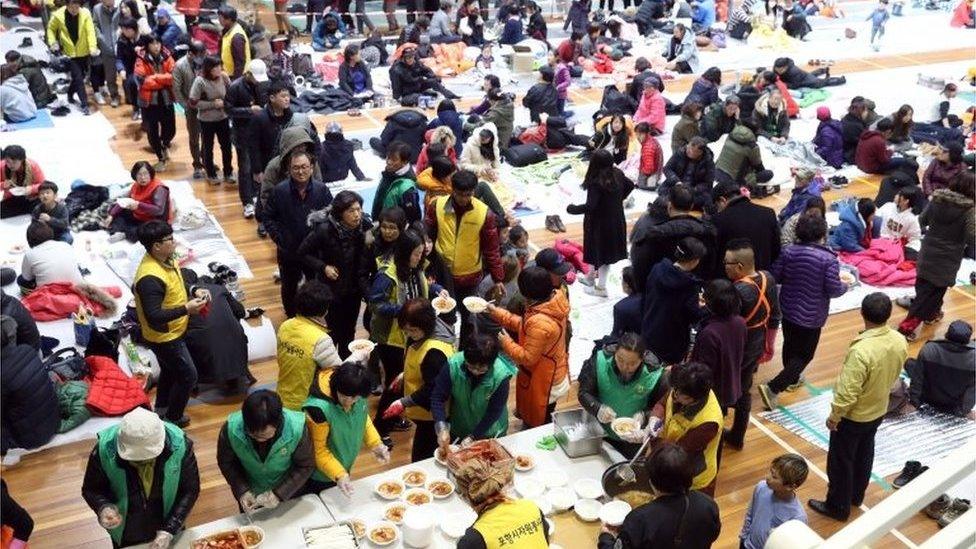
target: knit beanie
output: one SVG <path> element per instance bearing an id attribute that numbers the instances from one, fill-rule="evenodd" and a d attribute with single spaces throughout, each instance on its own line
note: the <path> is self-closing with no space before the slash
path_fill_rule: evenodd
<path id="1" fill-rule="evenodd" d="M 821 121 L 827 120 L 831 118 L 831 112 L 828 106 L 819 106 L 816 111 L 817 115 L 817 119 Z"/>

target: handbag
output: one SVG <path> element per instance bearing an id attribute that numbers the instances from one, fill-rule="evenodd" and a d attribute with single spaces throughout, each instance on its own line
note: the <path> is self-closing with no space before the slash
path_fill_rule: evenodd
<path id="1" fill-rule="evenodd" d="M 84 379 L 89 373 L 89 369 L 84 359 L 78 351 L 73 346 L 61 349 L 44 359 L 43 364 L 45 369 L 51 377 L 55 377 L 61 381 L 70 381 Z"/>

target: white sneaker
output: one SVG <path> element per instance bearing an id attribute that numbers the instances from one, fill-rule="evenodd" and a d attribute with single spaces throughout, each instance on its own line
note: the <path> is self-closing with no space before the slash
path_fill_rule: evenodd
<path id="1" fill-rule="evenodd" d="M 593 285 L 595 286 L 585 286 L 584 291 L 586 294 L 605 298 L 609 296 L 605 288 Z"/>
<path id="2" fill-rule="evenodd" d="M 104 95 L 101 91 L 98 91 L 94 93 L 94 98 L 97 104 L 100 105 L 105 105 L 106 101 Z"/>
<path id="3" fill-rule="evenodd" d="M 254 217 L 255 213 L 255 207 L 253 203 L 249 203 L 244 205 L 243 210 L 243 215 L 246 219 L 250 219 Z"/>
<path id="4" fill-rule="evenodd" d="M 123 232 L 114 232 L 109 235 L 108 242 L 113 243 L 118 242 L 124 239 L 125 239 L 125 233 Z"/>

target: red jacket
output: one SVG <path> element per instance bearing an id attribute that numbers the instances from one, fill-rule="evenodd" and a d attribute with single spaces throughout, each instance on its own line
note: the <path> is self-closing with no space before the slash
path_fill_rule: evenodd
<path id="1" fill-rule="evenodd" d="M 797 118 L 800 109 L 799 106 L 795 100 L 786 84 L 777 75 L 776 86 L 783 96 L 787 109 L 788 118 Z"/>
<path id="2" fill-rule="evenodd" d="M 873 130 L 869 130 L 864 132 L 861 136 L 855 151 L 855 163 L 857 167 L 866 173 L 873 174 L 881 174 L 885 172 L 886 165 L 891 158 L 891 152 L 887 147 L 887 143 L 885 138 L 880 132 Z"/>
<path id="3" fill-rule="evenodd" d="M 172 73 L 175 66 L 175 62 L 169 52 L 163 49 L 158 62 L 153 62 L 148 56 L 148 52 L 144 49 L 138 49 L 137 58 L 134 68 L 135 76 L 139 85 L 139 105 L 144 107 L 153 104 L 170 105 L 174 102 L 173 85 L 173 77 Z"/>
<path id="4" fill-rule="evenodd" d="M 144 389 L 144 384 L 142 380 L 126 375 L 112 358 L 103 356 L 89 356 L 84 359 L 89 368 L 90 374 L 87 380 L 90 386 L 86 404 L 94 415 L 105 416 L 121 416 L 137 407 L 150 407 L 149 399 Z"/>
<path id="5" fill-rule="evenodd" d="M 639 172 L 643 175 L 651 175 L 659 173 L 663 168 L 663 150 L 655 137 L 648 135 L 644 140 L 641 147 Z"/>

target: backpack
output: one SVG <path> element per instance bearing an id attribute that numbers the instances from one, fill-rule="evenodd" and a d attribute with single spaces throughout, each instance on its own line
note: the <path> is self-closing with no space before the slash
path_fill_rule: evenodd
<path id="1" fill-rule="evenodd" d="M 547 152 L 538 144 L 531 143 L 511 146 L 505 151 L 502 154 L 508 164 L 514 167 L 522 167 L 541 162 L 547 160 Z"/>
<path id="2" fill-rule="evenodd" d="M 89 368 L 81 354 L 73 347 L 66 347 L 55 352 L 43 360 L 43 364 L 46 372 L 54 379 L 61 381 L 72 381 L 82 379 L 89 375 Z"/>

